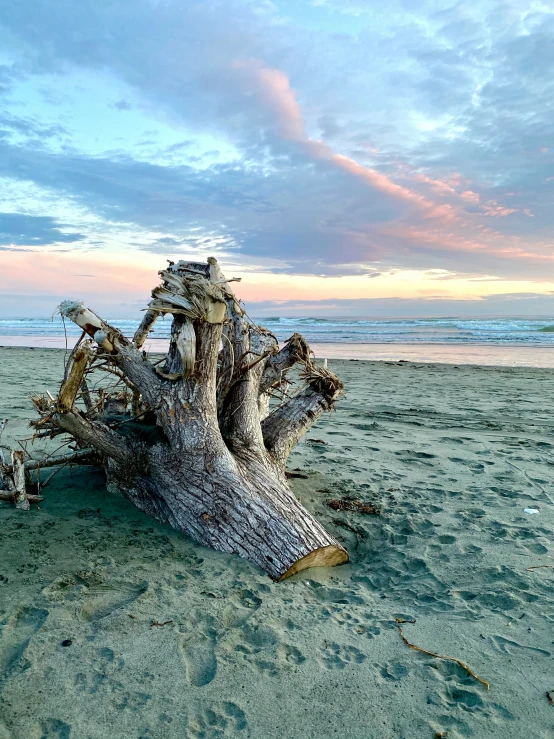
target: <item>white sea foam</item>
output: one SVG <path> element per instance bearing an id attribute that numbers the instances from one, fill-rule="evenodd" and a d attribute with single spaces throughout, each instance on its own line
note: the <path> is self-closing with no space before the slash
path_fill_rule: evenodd
<path id="1" fill-rule="evenodd" d="M 482 344 L 554 346 L 554 330 L 552 319 L 526 318 L 490 318 L 484 319 L 450 318 L 421 319 L 317 318 L 267 317 L 258 319 L 260 323 L 273 331 L 279 340 L 285 340 L 296 331 L 302 333 L 309 342 L 326 343 L 421 343 L 444 344 Z M 0 336 L 25 337 L 64 337 L 64 325 L 60 317 L 52 319 L 0 319 Z M 170 319 L 157 321 L 151 334 L 151 339 L 168 339 L 170 331 Z M 138 320 L 110 318 L 109 322 L 118 327 L 127 335 L 132 336 L 138 324 Z M 81 330 L 66 320 L 65 329 L 68 337 L 78 336 Z"/>

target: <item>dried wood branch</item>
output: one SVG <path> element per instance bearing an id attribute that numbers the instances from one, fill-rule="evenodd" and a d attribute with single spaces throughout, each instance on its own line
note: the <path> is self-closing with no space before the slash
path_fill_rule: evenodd
<path id="1" fill-rule="evenodd" d="M 464 669 L 469 674 L 479 682 L 483 684 L 490 691 L 490 686 L 489 682 L 478 676 L 466 663 L 459 659 L 454 657 L 442 655 L 422 648 L 408 641 L 404 634 L 400 624 L 401 620 L 397 619 L 396 626 L 404 643 L 412 649 L 432 657 L 440 659 L 454 662 Z"/>
<path id="2" fill-rule="evenodd" d="M 0 491 L 0 501 L 14 503 L 15 501 L 15 495 L 13 491 L 12 492 Z M 40 495 L 28 494 L 27 497 L 27 501 L 30 503 L 38 503 L 43 501 L 44 497 Z"/>
<path id="3" fill-rule="evenodd" d="M 340 380 L 328 370 L 310 365 L 303 375 L 307 382 L 306 387 L 277 408 L 261 422 L 265 446 L 272 454 L 276 462 L 284 467 L 291 450 L 324 412 L 331 409 L 338 398 L 343 393 L 344 385 Z"/>
<path id="4" fill-rule="evenodd" d="M 161 314 L 159 311 L 148 309 L 145 313 L 143 318 L 133 337 L 133 343 L 137 349 L 141 349 L 156 321 Z"/>
<path id="5" fill-rule="evenodd" d="M 62 384 L 58 394 L 57 403 L 58 410 L 62 413 L 72 408 L 80 388 L 84 379 L 85 374 L 91 355 L 91 346 L 89 341 L 80 346 L 78 350 L 72 355 L 66 376 Z"/>
<path id="6" fill-rule="evenodd" d="M 13 482 L 10 477 L 8 471 L 8 466 L 4 454 L 4 448 L 0 445 L 0 490 L 7 490 L 11 491 L 13 487 Z M 2 435 L 8 423 L 8 419 L 6 418 L 0 420 L 0 444 Z"/>
<path id="7" fill-rule="evenodd" d="M 271 387 L 281 384 L 285 375 L 288 370 L 298 363 L 306 365 L 311 364 L 312 358 L 312 354 L 306 341 L 300 334 L 296 333 L 285 342 L 284 347 L 273 355 L 268 361 L 265 367 L 260 383 L 260 393 L 267 392 Z"/>
<path id="8" fill-rule="evenodd" d="M 25 462 L 25 467 L 27 471 L 31 471 L 39 469 L 44 469 L 69 463 L 76 464 L 83 464 L 91 462 L 97 453 L 92 448 L 70 451 L 69 453 L 62 455 L 48 457 L 44 459 L 30 459 Z M 13 474 L 13 467 L 9 466 L 6 471 Z"/>

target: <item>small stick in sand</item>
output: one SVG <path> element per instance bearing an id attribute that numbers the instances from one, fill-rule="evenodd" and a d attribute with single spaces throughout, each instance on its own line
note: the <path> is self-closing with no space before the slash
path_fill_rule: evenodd
<path id="1" fill-rule="evenodd" d="M 15 487 L 14 496 L 14 501 L 16 508 L 27 511 L 30 509 L 30 505 L 27 494 L 26 488 L 24 458 L 24 451 L 20 450 L 12 451 L 12 463 L 14 487 Z"/>
<path id="2" fill-rule="evenodd" d="M 356 528 L 352 526 L 346 522 L 342 521 L 339 519 L 332 519 L 332 521 L 335 525 L 340 526 L 350 531 L 358 536 L 362 538 L 366 538 L 366 532 L 360 529 Z"/>
<path id="3" fill-rule="evenodd" d="M 401 626 L 398 624 L 403 622 L 397 619 L 396 626 L 404 643 L 410 648 L 432 657 L 455 662 L 464 669 L 479 682 L 486 686 L 487 690 L 490 690 L 490 685 L 487 681 L 480 677 L 465 663 L 457 658 L 438 654 L 424 649 L 409 642 L 403 633 Z"/>
<path id="4" fill-rule="evenodd" d="M 369 503 L 363 503 L 358 500 L 351 500 L 347 498 L 343 498 L 339 499 L 332 499 L 326 504 L 333 509 L 339 511 L 353 511 L 365 514 L 381 515 L 379 509 Z"/>
<path id="5" fill-rule="evenodd" d="M 551 565 L 544 564 L 544 565 L 531 566 L 531 567 L 526 568 L 526 571 L 529 571 L 542 568 L 550 568 L 553 566 Z"/>
<path id="6" fill-rule="evenodd" d="M 7 474 L 7 466 L 5 458 L 3 452 L 3 448 L 8 448 L 0 446 L 0 490 L 11 490 L 13 487 L 13 483 Z M 0 421 L 0 442 L 4 430 L 7 424 L 9 419 L 5 418 Z"/>
<path id="7" fill-rule="evenodd" d="M 0 501 L 15 503 L 15 491 L 0 491 Z M 27 499 L 29 503 L 36 503 L 40 502 L 45 499 L 40 495 L 28 494 Z"/>
<path id="8" fill-rule="evenodd" d="M 553 695 L 554 691 L 546 691 L 546 696 L 549 703 L 549 704 L 554 706 L 554 702 Z"/>
<path id="9" fill-rule="evenodd" d="M 172 620 L 168 620 L 163 622 L 160 622 L 156 620 L 155 620 L 151 622 L 151 627 L 158 626 L 158 627 L 162 627 L 173 622 Z"/>

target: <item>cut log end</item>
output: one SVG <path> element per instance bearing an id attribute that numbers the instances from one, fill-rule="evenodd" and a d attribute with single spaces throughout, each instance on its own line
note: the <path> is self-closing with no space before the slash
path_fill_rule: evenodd
<path id="1" fill-rule="evenodd" d="M 335 545 L 329 545 L 315 550 L 306 555 L 293 564 L 279 579 L 279 582 L 303 570 L 316 567 L 331 567 L 347 563 L 349 560 L 349 554 L 342 548 Z"/>

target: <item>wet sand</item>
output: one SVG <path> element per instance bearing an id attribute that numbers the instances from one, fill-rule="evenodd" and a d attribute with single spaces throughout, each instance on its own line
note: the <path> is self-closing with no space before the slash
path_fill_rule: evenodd
<path id="1" fill-rule="evenodd" d="M 553 492 L 554 448 L 554 375 L 547 369 L 349 361 L 331 361 L 330 366 L 346 382 L 347 396 L 308 435 L 327 443 L 301 443 L 288 464 L 309 477 L 291 481 L 300 499 L 350 549 L 351 564 L 328 570 L 310 570 L 276 585 L 254 566 L 235 557 L 214 553 L 144 516 L 124 500 L 105 492 L 100 474 L 86 469 L 57 475 L 40 507 L 26 514 L 0 502 L 0 739 L 218 739 L 225 736 L 256 739 L 432 739 L 436 735 L 504 739 L 549 739 L 554 736 L 554 710 L 545 693 L 554 689 L 553 651 L 554 597 Z M 3 444 L 25 436 L 32 411 L 27 395 L 33 390 L 56 390 L 62 371 L 64 353 L 52 350 L 0 349 L 0 417 L 11 417 Z M 401 639 L 395 619 L 402 618 L 405 637 L 425 649 L 461 659 L 490 684 L 490 692 L 459 665 L 411 650 Z M 347 495 L 380 508 L 380 516 L 331 509 L 327 502 Z M 523 513 L 526 507 L 539 508 L 537 515 Z"/>
<path id="2" fill-rule="evenodd" d="M 309 343 L 316 357 L 332 359 L 354 359 L 376 361 L 400 361 L 404 360 L 413 362 L 494 366 L 554 368 L 554 346 L 522 344 L 452 343 L 358 343 L 352 342 L 330 343 Z M 66 345 L 65 338 L 58 336 L 11 336 L 1 335 L 0 340 L 0 349 L 7 347 L 24 347 L 65 349 Z M 144 348 L 149 352 L 167 352 L 168 340 L 148 338 Z M 70 350 L 78 337 L 69 336 L 67 344 Z"/>

